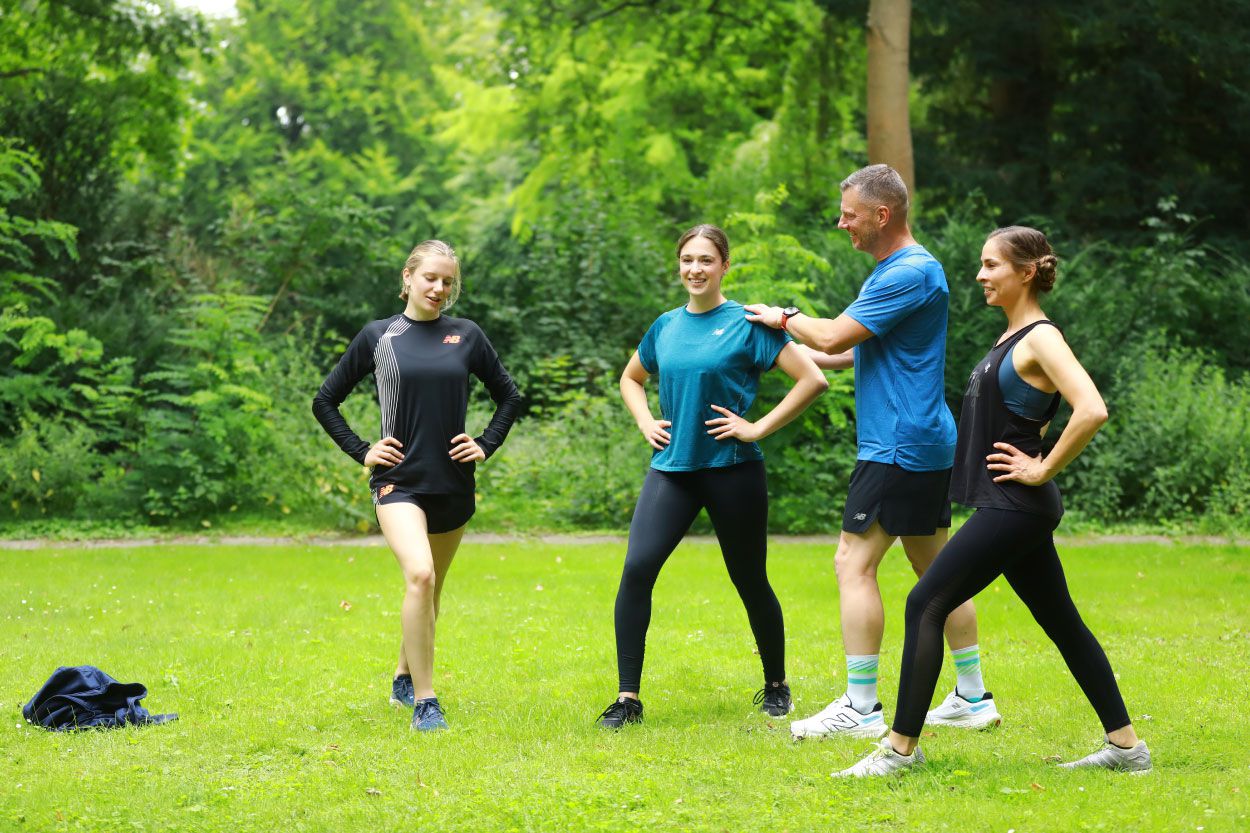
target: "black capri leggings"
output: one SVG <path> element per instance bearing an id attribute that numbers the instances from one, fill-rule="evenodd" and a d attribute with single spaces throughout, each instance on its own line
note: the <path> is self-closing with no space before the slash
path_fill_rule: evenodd
<path id="1" fill-rule="evenodd" d="M 950 540 L 907 597 L 906 632 L 893 730 L 904 736 L 919 737 L 943 661 L 943 627 L 950 612 L 990 584 L 999 574 L 1003 575 L 1059 651 L 1108 733 L 1131 723 L 1106 654 L 1082 620 L 1069 593 L 1052 537 L 1057 521 L 1039 515 L 999 509 L 979 509 Z"/>
<path id="2" fill-rule="evenodd" d="M 726 467 L 683 472 L 648 470 L 631 523 L 627 553 L 614 609 L 620 691 L 639 692 L 646 637 L 651 615 L 652 591 L 662 567 L 690 527 L 701 508 L 706 507 L 732 581 L 745 606 L 762 661 L 766 682 L 784 680 L 784 627 L 781 607 L 767 579 L 766 566 L 768 499 L 764 462 L 752 461 Z"/>

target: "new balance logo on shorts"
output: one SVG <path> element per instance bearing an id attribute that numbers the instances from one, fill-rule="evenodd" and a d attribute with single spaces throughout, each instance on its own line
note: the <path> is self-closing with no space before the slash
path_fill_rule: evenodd
<path id="1" fill-rule="evenodd" d="M 861 521 L 866 520 L 867 516 L 866 513 L 861 513 L 854 514 L 853 519 L 857 521 Z"/>

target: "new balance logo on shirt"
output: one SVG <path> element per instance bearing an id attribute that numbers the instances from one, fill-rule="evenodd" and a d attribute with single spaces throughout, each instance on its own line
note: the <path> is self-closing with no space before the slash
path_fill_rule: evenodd
<path id="1" fill-rule="evenodd" d="M 457 334 L 449 334 L 444 337 L 442 343 L 445 344 L 458 344 L 461 340 L 461 336 Z"/>

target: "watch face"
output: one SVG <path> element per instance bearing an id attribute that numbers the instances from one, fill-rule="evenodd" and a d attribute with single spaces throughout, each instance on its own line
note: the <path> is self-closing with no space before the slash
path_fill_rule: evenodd
<path id="1" fill-rule="evenodd" d="M 793 316 L 799 314 L 800 310 L 796 306 L 791 306 L 783 309 L 782 311 L 784 316 L 788 318 Z"/>

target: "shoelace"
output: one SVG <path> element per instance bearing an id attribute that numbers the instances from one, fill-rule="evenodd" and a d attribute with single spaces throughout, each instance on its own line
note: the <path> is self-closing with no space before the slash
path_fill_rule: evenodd
<path id="1" fill-rule="evenodd" d="M 415 705 L 418 712 L 417 723 L 423 722 L 429 717 L 444 717 L 441 708 L 437 701 L 427 700 L 422 700 Z"/>
<path id="2" fill-rule="evenodd" d="M 602 720 L 609 717 L 621 717 L 622 719 L 628 716 L 628 708 L 626 704 L 623 700 L 617 700 L 606 708 L 597 719 Z"/>
<path id="3" fill-rule="evenodd" d="M 788 688 L 784 686 L 766 686 L 755 693 L 753 700 L 753 704 L 757 706 L 762 704 L 773 705 L 780 707 L 785 706 L 785 695 L 788 694 Z"/>

